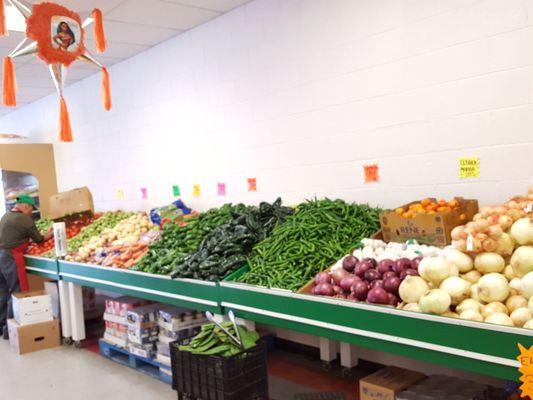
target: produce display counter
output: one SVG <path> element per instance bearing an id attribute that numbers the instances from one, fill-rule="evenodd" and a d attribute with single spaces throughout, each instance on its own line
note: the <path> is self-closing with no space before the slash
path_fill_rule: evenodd
<path id="1" fill-rule="evenodd" d="M 50 279 L 58 280 L 59 278 L 58 263 L 56 259 L 53 259 L 35 256 L 25 255 L 26 270 L 30 273 Z"/>
<path id="2" fill-rule="evenodd" d="M 154 275 L 140 272 L 58 260 L 59 274 L 62 280 L 84 286 L 89 286 L 123 294 L 188 308 L 217 313 L 221 313 L 217 283 L 190 279 L 172 279 L 166 276 Z"/>
<path id="3" fill-rule="evenodd" d="M 502 326 L 431 315 L 325 297 L 321 297 L 230 282 L 220 282 L 221 307 L 234 310 L 236 316 L 258 322 L 357 345 L 368 348 L 392 353 L 429 362 L 497 377 L 515 380 L 519 377 L 517 357 L 519 353 L 517 342 L 527 347 L 533 345 L 533 330 Z"/>

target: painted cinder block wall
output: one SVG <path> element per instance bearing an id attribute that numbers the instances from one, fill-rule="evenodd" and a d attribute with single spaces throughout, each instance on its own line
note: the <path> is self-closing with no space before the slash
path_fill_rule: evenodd
<path id="1" fill-rule="evenodd" d="M 99 74 L 67 87 L 66 92 L 76 142 L 56 145 L 56 160 L 60 191 L 87 184 L 93 190 L 97 209 L 143 209 L 172 200 L 172 184 L 179 184 L 185 200 L 199 210 L 228 201 L 256 202 L 281 195 L 289 204 L 314 196 L 336 197 L 391 207 L 426 195 L 478 197 L 482 203 L 495 203 L 526 190 L 533 178 L 533 0 L 256 0 L 110 68 L 114 106 L 111 112 L 101 110 Z M 4 116 L 0 121 L 1 131 L 30 135 L 35 141 L 57 141 L 57 96 L 51 95 Z M 478 155 L 481 161 L 481 177 L 465 181 L 458 177 L 458 158 Z M 362 166 L 379 163 L 380 183 L 364 184 Z M 247 177 L 257 177 L 258 193 L 247 193 Z M 227 183 L 227 197 L 217 197 L 217 182 Z M 201 184 L 202 197 L 192 198 L 192 184 Z M 149 200 L 141 200 L 141 187 L 147 187 Z M 116 189 L 124 189 L 125 200 L 117 200 Z"/>

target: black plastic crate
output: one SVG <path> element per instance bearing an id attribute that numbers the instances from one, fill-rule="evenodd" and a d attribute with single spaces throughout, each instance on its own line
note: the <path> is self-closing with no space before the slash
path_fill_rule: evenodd
<path id="1" fill-rule="evenodd" d="M 178 392 L 178 400 L 250 400 L 261 399 L 268 400 L 268 381 L 266 352 L 266 344 L 261 340 L 256 346 L 230 357 L 203 355 L 196 355 L 189 352 L 179 351 L 179 346 L 188 344 L 192 338 L 189 338 L 170 343 L 173 382 L 171 387 Z"/>

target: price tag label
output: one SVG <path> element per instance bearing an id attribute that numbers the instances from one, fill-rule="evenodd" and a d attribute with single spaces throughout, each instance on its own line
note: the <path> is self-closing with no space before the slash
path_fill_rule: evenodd
<path id="1" fill-rule="evenodd" d="M 474 238 L 470 233 L 467 237 L 466 243 L 466 247 L 467 251 L 473 251 L 474 249 Z"/>
<path id="2" fill-rule="evenodd" d="M 248 191 L 251 192 L 257 192 L 257 179 L 255 178 L 249 178 L 247 179 L 248 185 Z"/>
<path id="3" fill-rule="evenodd" d="M 141 198 L 144 199 L 148 199 L 148 195 L 147 188 L 143 187 L 139 190 L 141 190 Z"/>
<path id="4" fill-rule="evenodd" d="M 116 196 L 117 200 L 124 200 L 125 197 L 124 190 L 120 188 L 116 190 Z"/>
<path id="5" fill-rule="evenodd" d="M 217 195 L 220 196 L 225 196 L 226 194 L 226 184 L 224 183 L 217 183 Z"/>
<path id="6" fill-rule="evenodd" d="M 517 358 L 520 364 L 519 371 L 522 375 L 519 379 L 522 383 L 520 387 L 522 393 L 522 397 L 528 397 L 533 398 L 533 345 L 528 349 L 519 343 L 518 342 L 518 347 L 520 351 L 520 354 Z"/>
<path id="7" fill-rule="evenodd" d="M 181 195 L 180 188 L 178 185 L 173 185 L 172 188 L 173 196 L 178 197 Z"/>
<path id="8" fill-rule="evenodd" d="M 465 157 L 459 159 L 459 175 L 460 179 L 475 178 L 479 177 L 479 157 L 468 157 L 470 158 Z"/>
<path id="9" fill-rule="evenodd" d="M 372 183 L 379 182 L 379 168 L 378 164 L 373 164 L 371 165 L 367 165 L 363 166 L 364 172 L 365 183 Z"/>
<path id="10" fill-rule="evenodd" d="M 193 196 L 196 197 L 200 197 L 201 195 L 201 188 L 200 184 L 194 184 L 193 187 Z"/>

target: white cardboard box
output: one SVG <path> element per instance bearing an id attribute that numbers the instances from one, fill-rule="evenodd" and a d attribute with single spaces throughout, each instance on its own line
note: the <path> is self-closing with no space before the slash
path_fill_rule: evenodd
<path id="1" fill-rule="evenodd" d="M 14 318 L 20 325 L 25 325 L 51 321 L 53 320 L 52 303 L 51 296 L 44 291 L 37 291 L 33 292 L 16 293 L 12 295 L 12 303 Z"/>
<path id="2" fill-rule="evenodd" d="M 113 345 L 125 348 L 127 347 L 128 343 L 127 339 L 119 338 L 109 334 L 110 333 L 104 333 L 104 335 L 103 339 L 107 342 Z"/>
<path id="3" fill-rule="evenodd" d="M 127 318 L 124 316 L 119 316 L 112 314 L 108 313 L 104 313 L 103 315 L 103 319 L 106 321 L 107 321 L 123 325 L 127 325 L 128 323 Z"/>

